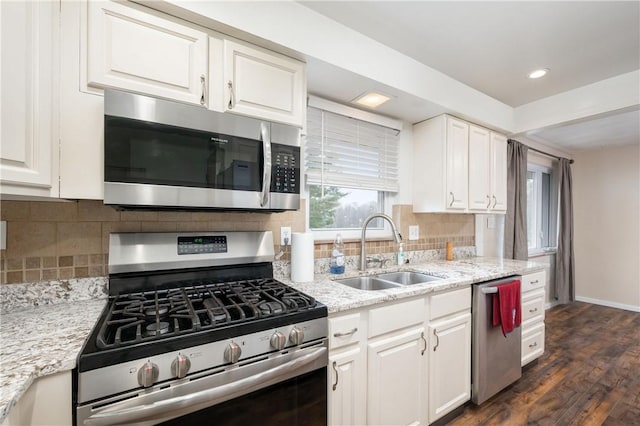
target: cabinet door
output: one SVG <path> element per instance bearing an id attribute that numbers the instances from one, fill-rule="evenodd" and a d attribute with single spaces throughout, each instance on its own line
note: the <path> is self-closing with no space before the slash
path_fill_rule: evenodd
<path id="1" fill-rule="evenodd" d="M 242 44 L 229 40 L 224 41 L 224 58 L 225 110 L 241 114 L 294 125 L 302 128 L 305 118 L 306 86 L 305 67 L 302 62 L 253 46 Z"/>
<path id="2" fill-rule="evenodd" d="M 100 88 L 109 87 L 128 90 L 195 104 L 206 104 L 206 99 L 208 38 L 206 33 L 173 21 L 170 17 L 136 5 L 126 5 L 114 2 L 92 2 L 88 3 L 88 35 L 87 52 L 88 68 L 87 85 Z"/>
<path id="3" fill-rule="evenodd" d="M 366 361 L 365 354 L 358 345 L 348 350 L 336 351 L 329 356 L 328 381 L 329 386 L 328 393 L 328 425 L 362 425 L 366 423 Z"/>
<path id="4" fill-rule="evenodd" d="M 0 3 L 0 36 L 2 49 L 1 73 L 0 164 L 0 193 L 14 195 L 57 197 L 57 164 L 57 123 L 54 112 L 56 99 L 54 89 L 57 73 L 55 65 L 58 57 L 56 4 L 52 2 L 4 2 Z"/>
<path id="5" fill-rule="evenodd" d="M 414 425 L 427 423 L 426 374 L 425 376 L 426 343 L 423 327 L 419 327 L 388 337 L 381 337 L 368 344 L 368 376 L 367 399 L 367 423 L 374 425 Z"/>
<path id="6" fill-rule="evenodd" d="M 494 212 L 506 212 L 507 184 L 507 138 L 501 135 L 491 132 L 491 210 Z"/>
<path id="7" fill-rule="evenodd" d="M 446 192 L 445 197 L 447 210 L 455 210 L 466 209 L 468 204 L 468 147 L 469 127 L 467 123 L 447 116 L 446 176 Z"/>
<path id="8" fill-rule="evenodd" d="M 471 369 L 471 313 L 466 313 L 457 316 L 430 324 L 429 329 L 430 348 L 429 357 L 429 423 L 433 422 L 463 404 L 470 399 Z"/>
<path id="9" fill-rule="evenodd" d="M 469 128 L 469 209 L 485 211 L 490 207 L 493 202 L 490 195 L 491 189 L 491 175 L 490 171 L 491 159 L 491 145 L 490 132 L 486 129 L 471 125 Z"/>

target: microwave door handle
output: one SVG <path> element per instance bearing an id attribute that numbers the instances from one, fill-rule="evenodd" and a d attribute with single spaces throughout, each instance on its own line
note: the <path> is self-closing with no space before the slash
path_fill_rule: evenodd
<path id="1" fill-rule="evenodd" d="M 263 160 L 264 168 L 262 184 L 262 190 L 260 204 L 262 208 L 269 205 L 269 197 L 271 182 L 271 175 L 272 161 L 271 150 L 270 131 L 269 124 L 262 122 L 261 125 L 261 134 L 263 146 Z"/>
<path id="2" fill-rule="evenodd" d="M 231 396 L 241 396 L 307 372 L 319 362 L 326 360 L 328 350 L 324 347 L 302 349 L 299 356 L 285 363 L 262 372 L 227 384 L 172 398 L 120 409 L 100 411 L 85 419 L 84 424 L 88 426 L 123 425 L 141 422 L 155 423 L 173 418 L 177 415 L 187 414 L 229 400 Z"/>

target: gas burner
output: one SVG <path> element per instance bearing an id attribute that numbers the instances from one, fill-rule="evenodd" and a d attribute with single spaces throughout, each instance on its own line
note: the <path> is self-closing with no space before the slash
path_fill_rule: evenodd
<path id="1" fill-rule="evenodd" d="M 168 333 L 170 327 L 170 323 L 162 321 L 156 323 L 156 322 L 149 324 L 145 326 L 145 336 L 148 337 L 160 335 Z"/>
<path id="2" fill-rule="evenodd" d="M 97 337 L 97 346 L 102 349 L 133 345 L 151 340 L 155 340 L 234 325 L 312 309 L 317 305 L 314 299 L 271 278 L 218 282 L 204 278 L 173 283 L 181 287 L 138 293 L 131 293 L 114 296 L 109 312 Z"/>
<path id="3" fill-rule="evenodd" d="M 262 302 L 258 305 L 258 309 L 262 312 L 263 315 L 270 315 L 282 313 L 284 312 L 284 309 L 282 304 L 278 302 Z"/>
<path id="4" fill-rule="evenodd" d="M 147 308 L 144 312 L 145 316 L 150 317 L 156 317 L 154 316 L 162 317 L 166 315 L 169 311 L 169 308 L 166 306 L 161 306 L 156 309 L 155 307 L 151 307 Z"/>

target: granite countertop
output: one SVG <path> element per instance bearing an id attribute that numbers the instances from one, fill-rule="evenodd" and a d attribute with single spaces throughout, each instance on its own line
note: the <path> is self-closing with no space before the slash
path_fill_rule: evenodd
<path id="1" fill-rule="evenodd" d="M 313 282 L 303 283 L 295 283 L 286 278 L 280 280 L 311 296 L 327 306 L 329 314 L 342 312 L 381 303 L 470 285 L 476 283 L 517 274 L 524 274 L 544 270 L 546 266 L 540 263 L 497 258 L 476 257 L 452 261 L 435 260 L 426 262 L 382 269 L 371 269 L 367 271 L 367 275 L 374 275 L 380 273 L 394 272 L 398 270 L 420 272 L 440 277 L 442 280 L 390 289 L 370 291 L 354 289 L 335 282 L 334 280 L 361 275 L 358 271 L 350 271 L 342 275 L 316 274 Z"/>
<path id="2" fill-rule="evenodd" d="M 0 423 L 2 423 L 11 409 L 27 390 L 36 378 L 73 369 L 76 365 L 76 359 L 84 342 L 97 320 L 106 303 L 105 298 L 37 306 L 2 314 L 0 325 L 0 337 L 1 341 L 0 356 L 1 369 L 0 374 Z"/>
<path id="3" fill-rule="evenodd" d="M 2 343 L 0 350 L 1 371 L 0 376 L 0 424 L 5 419 L 11 409 L 36 378 L 73 369 L 81 347 L 97 320 L 106 303 L 104 291 L 106 280 L 94 280 L 89 287 L 84 283 L 72 283 L 83 289 L 82 297 L 86 297 L 88 288 L 92 296 L 102 298 L 85 300 L 74 300 L 75 291 L 70 292 L 68 286 L 58 289 L 49 285 L 39 287 L 35 285 L 25 289 L 16 287 L 12 294 L 3 296 L 5 305 L 12 305 L 12 310 L 3 311 L 0 324 L 0 336 Z M 521 274 L 543 270 L 546 266 L 540 263 L 493 258 L 468 258 L 455 261 L 443 261 L 435 260 L 381 269 L 370 269 L 366 274 L 372 274 L 402 270 L 427 273 L 443 278 L 438 281 L 385 290 L 367 291 L 353 289 L 332 280 L 360 275 L 359 271 L 351 271 L 342 275 L 317 274 L 311 283 L 294 283 L 286 278 L 276 278 L 307 294 L 326 305 L 330 314 L 414 296 L 422 295 L 516 274 Z M 36 294 L 38 300 L 42 301 L 43 294 L 47 294 L 45 303 L 50 302 L 52 297 L 59 298 L 62 293 L 65 301 L 61 303 L 15 309 L 26 304 L 37 304 L 24 295 L 30 292 Z"/>

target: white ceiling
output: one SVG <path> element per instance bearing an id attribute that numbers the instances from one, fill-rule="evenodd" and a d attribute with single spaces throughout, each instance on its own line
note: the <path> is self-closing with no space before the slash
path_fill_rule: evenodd
<path id="1" fill-rule="evenodd" d="M 628 72 L 640 69 L 640 1 L 616 2 L 503 2 L 359 1 L 302 1 L 303 5 L 367 36 L 502 102 L 514 107 Z M 425 106 L 425 102 L 353 74 L 345 73 L 320 61 L 311 61 L 308 65 L 309 92 L 347 103 L 365 90 L 378 89 L 395 97 L 394 105 L 378 108 L 380 113 L 414 122 L 425 118 L 411 115 L 413 111 L 430 107 L 434 115 L 443 112 L 435 105 Z M 569 151 L 598 146 L 640 143 L 640 114 L 625 111 L 619 116 L 614 114 L 557 128 L 542 130 L 531 137 L 541 142 Z M 551 69 L 550 73 L 540 80 L 527 79 L 528 72 L 539 67 Z"/>

